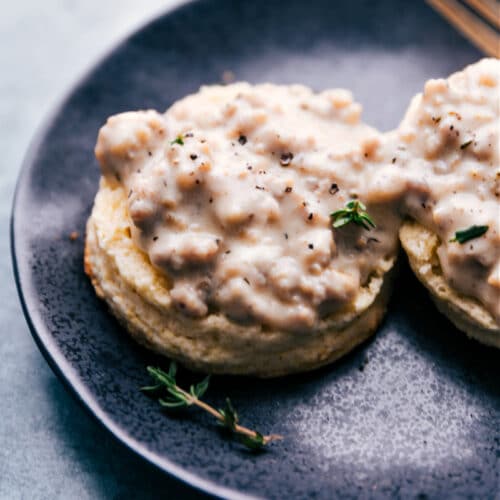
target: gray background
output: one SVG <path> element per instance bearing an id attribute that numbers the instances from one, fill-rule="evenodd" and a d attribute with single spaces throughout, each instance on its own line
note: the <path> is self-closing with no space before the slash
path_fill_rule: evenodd
<path id="1" fill-rule="evenodd" d="M 13 279 L 9 243 L 9 219 L 15 183 L 23 156 L 36 129 L 72 83 L 99 57 L 130 31 L 175 2 L 171 0 L 17 0 L 1 2 L 0 31 L 0 353 L 0 499 L 26 498 L 75 499 L 173 497 L 179 493 L 175 486 L 162 474 L 143 462 L 117 443 L 87 415 L 67 393 L 43 359 L 31 337 L 21 311 Z"/>

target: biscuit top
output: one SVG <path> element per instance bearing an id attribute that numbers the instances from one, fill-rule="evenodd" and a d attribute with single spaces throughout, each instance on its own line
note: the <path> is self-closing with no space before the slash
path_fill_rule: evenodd
<path id="1" fill-rule="evenodd" d="M 205 87 L 175 104 L 163 115 L 153 111 L 128 112 L 111 117 L 99 133 L 96 154 L 107 181 L 120 184 L 128 194 L 128 207 L 134 241 L 149 257 L 151 263 L 167 275 L 171 284 L 170 294 L 173 304 L 186 315 L 200 317 L 219 311 L 234 320 L 287 330 L 313 329 L 322 318 L 334 313 L 360 309 L 361 287 L 368 285 L 374 275 L 380 276 L 391 267 L 397 248 L 398 217 L 392 201 L 384 190 L 369 189 L 378 161 L 376 152 L 380 137 L 377 132 L 360 122 L 361 108 L 346 90 L 331 90 L 316 94 L 304 86 L 251 85 L 238 83 L 233 85 Z M 354 199 L 364 202 L 377 227 L 369 230 L 352 223 L 333 230 L 330 214 Z"/>
<path id="2" fill-rule="evenodd" d="M 445 279 L 456 290 L 481 302 L 500 324 L 500 187 L 499 136 L 500 61 L 496 59 L 485 59 L 445 79 L 429 80 L 423 92 L 414 98 L 396 134 L 395 163 L 395 176 L 407 176 L 408 182 L 405 198 L 406 213 L 439 236 L 441 242 L 437 253 Z"/>

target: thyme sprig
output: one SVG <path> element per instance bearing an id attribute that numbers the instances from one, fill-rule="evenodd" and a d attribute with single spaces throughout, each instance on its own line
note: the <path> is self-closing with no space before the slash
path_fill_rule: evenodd
<path id="1" fill-rule="evenodd" d="M 358 225 L 369 231 L 371 228 L 375 228 L 376 224 L 366 211 L 366 207 L 360 200 L 350 200 L 345 206 L 345 207 L 330 214 L 332 219 L 334 228 L 339 228 L 348 224 L 353 223 Z"/>
<path id="2" fill-rule="evenodd" d="M 176 363 L 172 361 L 167 372 L 159 368 L 148 366 L 147 371 L 154 381 L 153 385 L 142 387 L 141 391 L 155 395 L 159 395 L 158 402 L 163 408 L 170 409 L 180 408 L 195 405 L 213 416 L 219 424 L 228 429 L 246 447 L 253 450 L 261 449 L 270 442 L 282 439 L 280 435 L 264 435 L 239 424 L 239 417 L 229 398 L 226 398 L 224 408 L 216 409 L 200 399 L 207 391 L 210 380 L 210 376 L 205 377 L 201 382 L 191 385 L 188 392 L 178 386 L 176 381 L 177 367 Z"/>
<path id="3" fill-rule="evenodd" d="M 457 242 L 462 244 L 470 240 L 481 236 L 487 232 L 490 226 L 484 225 L 473 225 L 468 228 L 463 230 L 456 231 L 454 237 L 448 241 L 453 242 Z"/>

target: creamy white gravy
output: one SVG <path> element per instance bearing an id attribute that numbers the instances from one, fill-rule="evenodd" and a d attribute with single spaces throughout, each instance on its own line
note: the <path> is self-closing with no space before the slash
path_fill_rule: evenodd
<path id="1" fill-rule="evenodd" d="M 256 322 L 275 328 L 301 330 L 313 328 L 319 319 L 339 310 L 352 308 L 362 285 L 366 285 L 374 273 L 383 274 L 391 257 L 396 254 L 399 217 L 385 194 L 373 194 L 370 190 L 375 169 L 369 161 L 378 147 L 380 135 L 360 121 L 361 108 L 346 90 L 333 90 L 315 94 L 303 86 L 250 85 L 239 83 L 234 85 L 205 87 L 199 92 L 176 103 L 163 115 L 150 111 L 124 113 L 111 117 L 100 132 L 96 152 L 104 175 L 112 182 L 119 182 L 126 190 L 135 241 L 148 255 L 153 265 L 166 272 L 172 281 L 171 297 L 176 307 L 188 315 L 199 318 L 218 310 L 234 320 Z M 378 228 L 369 231 L 352 224 L 333 231 L 329 214 L 356 198 L 364 202 Z"/>
<path id="2" fill-rule="evenodd" d="M 398 130 L 390 142 L 395 158 L 393 174 L 396 179 L 405 179 L 407 190 L 404 194 L 404 212 L 438 235 L 440 239 L 438 255 L 445 279 L 455 289 L 480 301 L 500 324 L 500 163 L 499 155 L 500 111 L 500 61 L 496 59 L 485 59 L 446 79 L 431 80 L 427 82 L 423 93 L 415 96 Z M 457 231 L 465 230 L 475 225 L 489 227 L 484 235 L 469 240 L 462 244 L 453 240 Z"/>
<path id="3" fill-rule="evenodd" d="M 374 273 L 382 273 L 389 258 L 397 252 L 397 231 L 403 216 L 410 216 L 437 234 L 441 241 L 437 254 L 446 280 L 457 290 L 480 301 L 500 323 L 500 230 L 499 101 L 500 61 L 492 59 L 482 61 L 448 78 L 428 81 L 423 94 L 416 95 L 398 130 L 383 136 L 360 122 L 361 108 L 346 90 L 333 90 L 315 94 L 303 86 L 249 85 L 245 83 L 208 87 L 174 104 L 163 116 L 154 111 L 124 113 L 110 118 L 100 132 L 96 152 L 105 177 L 122 185 L 127 192 L 134 239 L 154 264 L 171 278 L 173 304 L 186 314 L 199 318 L 217 310 L 238 321 L 252 321 L 277 328 L 292 330 L 310 329 L 324 316 L 352 306 L 360 289 Z M 353 199 L 362 200 L 378 226 L 371 232 L 353 224 L 333 231 L 329 214 Z M 489 226 L 483 235 L 462 244 L 452 240 L 456 233 L 474 225 Z"/>

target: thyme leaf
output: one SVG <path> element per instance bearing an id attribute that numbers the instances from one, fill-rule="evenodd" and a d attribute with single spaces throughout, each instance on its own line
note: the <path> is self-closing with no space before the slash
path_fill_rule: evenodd
<path id="1" fill-rule="evenodd" d="M 183 146 L 184 144 L 184 140 L 182 135 L 180 133 L 174 140 L 170 141 L 171 146 L 172 145 L 177 144 Z"/>
<path id="2" fill-rule="evenodd" d="M 366 211 L 366 207 L 360 200 L 351 200 L 346 204 L 344 208 L 336 211 L 330 214 L 333 222 L 332 224 L 334 228 L 339 228 L 351 223 L 357 224 L 358 225 L 369 231 L 371 228 L 375 228 L 376 224 Z"/>
<path id="3" fill-rule="evenodd" d="M 261 434 L 257 432 L 255 436 L 240 435 L 240 441 L 248 448 L 254 450 L 258 450 L 262 449 L 265 444 L 265 437 Z"/>
<path id="4" fill-rule="evenodd" d="M 178 386 L 176 381 L 177 369 L 176 363 L 172 361 L 167 372 L 159 368 L 148 366 L 147 371 L 155 383 L 144 387 L 140 390 L 156 397 L 161 407 L 170 410 L 194 405 L 209 413 L 217 420 L 219 424 L 228 429 L 243 445 L 252 450 L 259 450 L 265 447 L 270 442 L 282 439 L 280 435 L 263 435 L 256 431 L 240 425 L 238 415 L 229 398 L 226 398 L 224 409 L 216 409 L 200 399 L 209 388 L 210 376 L 205 377 L 201 382 L 191 385 L 188 392 Z"/>
<path id="5" fill-rule="evenodd" d="M 233 406 L 229 398 L 226 398 L 226 405 L 223 409 L 219 409 L 219 413 L 222 415 L 223 419 L 220 424 L 226 427 L 232 431 L 235 431 L 238 420 L 238 415 Z"/>
<path id="6" fill-rule="evenodd" d="M 462 244 L 470 240 L 481 236 L 487 232 L 490 226 L 484 225 L 473 225 L 468 228 L 463 230 L 456 231 L 454 237 L 448 241 L 453 242 L 457 242 Z"/>
<path id="7" fill-rule="evenodd" d="M 196 398 L 200 398 L 204 395 L 207 390 L 209 386 L 210 378 L 210 376 L 206 376 L 202 381 L 195 385 L 191 385 L 190 389 L 190 393 Z"/>

